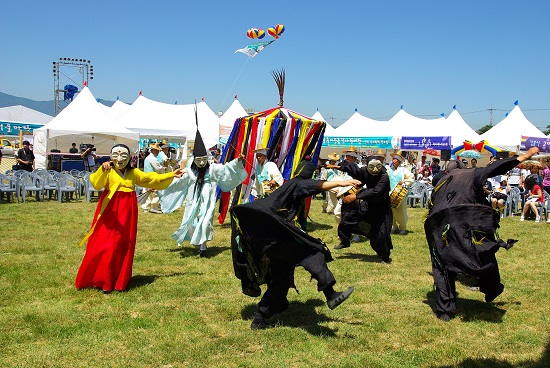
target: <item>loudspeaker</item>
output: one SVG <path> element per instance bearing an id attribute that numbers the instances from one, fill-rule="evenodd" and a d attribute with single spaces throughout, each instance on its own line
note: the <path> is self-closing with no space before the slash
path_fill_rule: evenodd
<path id="1" fill-rule="evenodd" d="M 502 159 L 508 158 L 509 157 L 509 153 L 506 151 L 498 151 L 500 152 L 496 152 L 496 158 L 497 160 Z"/>
<path id="2" fill-rule="evenodd" d="M 441 150 L 441 160 L 444 161 L 449 161 L 451 158 L 451 150 Z"/>

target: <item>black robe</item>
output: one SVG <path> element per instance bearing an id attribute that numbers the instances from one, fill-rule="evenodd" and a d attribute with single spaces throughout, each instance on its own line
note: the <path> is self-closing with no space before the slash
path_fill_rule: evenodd
<path id="1" fill-rule="evenodd" d="M 312 237 L 301 229 L 298 224 L 298 218 L 304 206 L 304 198 L 322 192 L 319 188 L 320 181 L 297 177 L 282 185 L 269 196 L 246 204 L 235 206 L 230 210 L 231 215 L 232 235 L 231 241 L 234 271 L 237 278 L 241 280 L 243 293 L 255 297 L 261 295 L 260 285 L 270 282 L 269 263 L 269 252 L 289 252 L 292 247 L 305 247 L 323 254 L 326 262 L 332 261 L 331 253 L 325 244 L 319 239 Z M 284 258 L 285 254 L 279 254 L 279 258 Z"/>
<path id="2" fill-rule="evenodd" d="M 389 257 L 390 251 L 393 247 L 391 237 L 391 229 L 393 217 L 389 195 L 390 189 L 389 176 L 384 166 L 378 176 L 374 176 L 368 173 L 366 167 L 360 168 L 356 163 L 342 162 L 340 165 L 340 169 L 348 174 L 353 178 L 361 181 L 366 187 L 356 193 L 357 200 L 352 203 L 342 205 L 342 226 L 339 226 L 339 236 L 343 239 L 341 227 L 348 226 L 352 228 L 351 232 L 361 234 L 367 236 L 370 240 L 371 247 L 375 250 L 378 255 L 384 259 Z M 363 220 L 371 226 L 367 233 L 363 232 L 360 224 Z"/>

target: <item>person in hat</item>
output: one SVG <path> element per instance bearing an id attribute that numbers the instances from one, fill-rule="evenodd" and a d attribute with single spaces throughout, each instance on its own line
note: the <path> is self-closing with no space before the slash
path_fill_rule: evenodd
<path id="1" fill-rule="evenodd" d="M 268 160 L 268 149 L 266 148 L 260 143 L 254 151 L 257 162 L 254 172 L 255 176 L 255 183 L 252 194 L 255 198 L 262 198 L 267 196 L 284 183 L 284 179 L 276 164 Z"/>
<path id="2" fill-rule="evenodd" d="M 390 183 L 390 193 L 395 190 L 406 190 L 402 187 L 406 188 L 410 187 L 414 181 L 414 176 L 405 166 L 405 158 L 399 152 L 391 154 L 392 159 L 391 164 L 387 166 Z M 391 232 L 396 234 L 407 235 L 407 225 L 408 217 L 406 200 L 402 199 L 400 203 L 392 205 L 393 221 Z"/>
<path id="3" fill-rule="evenodd" d="M 326 264 L 332 260 L 330 251 L 322 241 L 311 236 L 297 225 L 296 218 L 305 206 L 305 198 L 339 186 L 360 185 L 360 181 L 351 179 L 346 181 L 323 181 L 311 179 L 316 167 L 309 161 L 304 160 L 296 168 L 293 178 L 285 183 L 268 197 L 244 204 L 235 206 L 230 210 L 232 231 L 231 244 L 234 270 L 235 276 L 241 281 L 242 293 L 255 298 L 261 295 L 260 285 L 267 284 L 267 289 L 258 305 L 250 329 L 263 329 L 274 326 L 266 321 L 272 316 L 285 310 L 289 305 L 287 297 L 289 288 L 294 287 L 294 274 L 296 266 L 303 266 L 317 282 L 317 289 L 324 293 L 329 308 L 334 309 L 350 296 L 354 289 L 351 287 L 341 292 L 334 291 L 336 280 Z"/>
<path id="4" fill-rule="evenodd" d="M 389 196 L 389 179 L 388 174 L 379 157 L 369 156 L 367 160 L 367 167 L 360 167 L 352 162 L 345 161 L 337 165 L 329 165 L 330 168 L 334 168 L 349 174 L 353 178 L 361 181 L 364 187 L 355 193 L 344 194 L 342 198 L 342 217 L 338 229 L 338 235 L 341 242 L 333 248 L 342 249 L 350 246 L 352 234 L 361 234 L 369 238 L 371 247 L 381 259 L 383 263 L 391 263 L 390 252 L 393 247 L 390 232 L 392 221 L 392 214 Z"/>
<path id="5" fill-rule="evenodd" d="M 17 153 L 17 157 L 16 160 L 19 165 L 21 170 L 25 170 L 31 172 L 33 171 L 35 157 L 33 152 L 30 148 L 30 142 L 24 139 L 23 143 L 23 148 L 19 149 Z"/>
<path id="6" fill-rule="evenodd" d="M 149 148 L 150 154 L 145 158 L 144 165 L 144 172 L 149 173 L 154 172 L 158 174 L 162 174 L 166 172 L 164 166 L 159 162 L 157 158 L 162 149 L 158 143 L 153 143 L 155 144 L 150 144 Z M 160 207 L 159 198 L 156 190 L 151 190 L 148 197 L 146 202 L 141 206 L 145 213 L 150 213 L 161 214 L 162 212 Z"/>
<path id="7" fill-rule="evenodd" d="M 171 235 L 180 247 L 184 240 L 188 240 L 192 246 L 198 247 L 199 257 L 205 257 L 207 250 L 207 241 L 213 240 L 213 217 L 216 206 L 216 189 L 218 185 L 222 191 L 227 192 L 233 190 L 247 178 L 248 174 L 243 165 L 244 156 L 242 154 L 237 158 L 226 164 L 209 163 L 208 154 L 200 133 L 197 129 L 193 151 L 184 174 L 181 178 L 174 181 L 170 187 L 159 193 L 163 212 L 170 213 L 185 204 L 185 209 L 180 227 Z"/>
<path id="8" fill-rule="evenodd" d="M 340 160 L 340 156 L 335 152 L 328 155 L 327 160 L 325 166 L 326 172 L 327 170 L 326 180 L 329 181 L 335 180 L 338 181 L 344 180 L 344 176 L 343 173 L 336 169 L 331 168 L 327 168 L 326 165 L 335 165 Z M 323 204 L 323 211 L 329 214 L 333 214 L 336 207 L 338 205 L 337 190 L 333 189 L 327 192 L 326 198 Z"/>
<path id="9" fill-rule="evenodd" d="M 154 172 L 145 173 L 136 168 L 132 168 L 130 164 L 131 152 L 125 144 L 117 144 L 110 150 L 111 161 L 103 163 L 98 170 L 90 175 L 90 182 L 96 190 L 103 190 L 98 202 L 90 230 L 85 238 L 81 241 L 81 245 L 87 241 L 86 251 L 76 277 L 75 284 L 77 289 L 92 287 L 102 289 L 105 293 L 114 290 L 122 291 L 126 289 L 131 276 L 136 241 L 138 212 L 135 190 L 136 185 L 147 188 L 164 189 L 171 183 L 173 179 L 181 176 L 184 171 L 180 170 L 164 174 L 158 174 Z"/>
<path id="10" fill-rule="evenodd" d="M 476 277 L 479 285 L 479 291 L 485 294 L 485 301 L 490 303 L 504 291 L 504 286 L 501 282 L 496 253 L 502 247 L 508 250 L 517 240 L 510 239 L 505 242 L 498 238 L 497 231 L 500 226 L 500 214 L 492 208 L 483 189 L 484 184 L 488 178 L 503 174 L 540 151 L 537 147 L 532 147 L 524 154 L 499 160 L 483 168 L 467 169 L 460 160 L 451 160 L 446 163 L 444 170 L 434 177 L 432 182 L 434 186 L 429 203 L 429 212 L 424 224 L 425 233 L 430 252 L 433 278 L 436 291 L 436 316 L 443 321 L 449 321 L 456 312 L 456 292 L 455 281 L 458 273 Z"/>
<path id="11" fill-rule="evenodd" d="M 349 150 L 343 151 L 343 162 L 353 163 L 357 164 L 360 168 L 359 156 L 360 157 L 358 150 L 354 146 L 350 146 Z M 343 206 L 342 200 L 341 202 L 339 199 L 333 211 L 337 223 L 340 224 L 343 215 L 343 211 L 350 208 L 347 206 Z M 345 172 L 341 172 L 342 179 L 348 179 L 352 177 Z M 359 235 L 353 235 L 351 241 L 359 241 Z"/>

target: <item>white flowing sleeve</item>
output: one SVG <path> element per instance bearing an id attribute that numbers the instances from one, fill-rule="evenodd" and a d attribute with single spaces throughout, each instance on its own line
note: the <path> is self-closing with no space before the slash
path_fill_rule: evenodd
<path id="1" fill-rule="evenodd" d="M 175 178 L 167 189 L 157 191 L 159 198 L 162 210 L 165 213 L 170 213 L 180 208 L 184 204 L 190 184 L 189 181 L 189 174 L 185 173 L 181 178 Z"/>
<path id="2" fill-rule="evenodd" d="M 235 159 L 225 165 L 221 164 L 211 164 L 212 171 L 211 172 L 212 178 L 217 184 L 223 192 L 228 192 L 235 188 L 245 180 L 248 176 L 248 174 L 244 168 L 242 162 L 238 161 L 238 159 Z"/>

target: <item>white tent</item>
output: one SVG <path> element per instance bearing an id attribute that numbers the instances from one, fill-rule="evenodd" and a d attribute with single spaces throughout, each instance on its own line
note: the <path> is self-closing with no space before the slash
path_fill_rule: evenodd
<path id="1" fill-rule="evenodd" d="M 450 135 L 445 126 L 445 118 L 441 117 L 436 119 L 425 119 L 414 116 L 401 109 L 388 121 L 388 127 L 393 136 L 425 137 L 432 136 L 450 136 Z"/>
<path id="2" fill-rule="evenodd" d="M 324 136 L 330 136 L 335 130 L 335 128 L 330 125 L 324 118 L 321 113 L 317 110 L 314 115 L 310 118 L 312 118 L 312 120 L 322 121 L 326 122 L 326 125 L 325 132 Z"/>
<path id="3" fill-rule="evenodd" d="M 8 122 L 9 123 L 18 123 L 38 125 L 44 125 L 50 122 L 54 118 L 51 116 L 21 105 L 15 105 L 17 106 L 12 106 L 0 108 L 0 123 Z"/>
<path id="4" fill-rule="evenodd" d="M 248 116 L 248 114 L 236 98 L 231 105 L 226 111 L 219 119 L 219 127 L 220 143 L 225 143 L 229 137 L 231 133 L 234 124 L 237 119 Z"/>
<path id="5" fill-rule="evenodd" d="M 116 119 L 123 114 L 129 109 L 131 105 L 123 102 L 119 100 L 116 100 L 112 106 L 110 108 L 108 113 L 112 118 Z"/>
<path id="6" fill-rule="evenodd" d="M 521 143 L 522 136 L 539 137 L 545 137 L 545 135 L 526 118 L 518 105 L 516 105 L 512 111 L 501 121 L 492 128 L 480 136 L 481 140 L 485 140 L 491 145 L 500 147 L 509 151 L 514 152 L 518 151 Z"/>
<path id="7" fill-rule="evenodd" d="M 114 144 L 124 143 L 135 153 L 139 148 L 139 134 L 128 130 L 122 127 L 106 113 L 94 97 L 88 87 L 84 87 L 71 103 L 46 125 L 34 131 L 34 149 L 36 168 L 46 168 L 46 153 L 53 148 L 66 152 L 71 146 L 72 141 L 78 144 L 94 144 L 98 154 L 108 154 Z"/>
<path id="8" fill-rule="evenodd" d="M 325 134 L 326 136 L 333 137 L 388 137 L 392 136 L 392 132 L 389 131 L 388 126 L 388 122 L 375 120 L 364 116 L 357 112 L 355 112 L 348 120 L 332 131 Z"/>
<path id="9" fill-rule="evenodd" d="M 130 130 L 140 134 L 141 138 L 162 139 L 168 139 L 174 141 L 186 142 L 187 137 L 194 139 L 196 132 L 195 104 L 181 105 L 163 103 L 151 100 L 141 95 L 140 95 L 128 109 L 116 119 L 119 124 Z M 205 102 L 196 103 L 200 133 L 207 148 L 211 147 L 217 144 L 219 140 L 219 118 L 210 108 Z"/>
<path id="10" fill-rule="evenodd" d="M 455 108 L 451 113 L 446 119 L 446 128 L 449 132 L 444 136 L 451 135 L 451 146 L 456 147 L 461 146 L 464 142 L 466 140 L 476 143 L 481 140 L 480 135 L 467 124 L 463 119 Z"/>
<path id="11" fill-rule="evenodd" d="M 230 127 L 232 128 L 236 120 L 239 118 L 248 116 L 248 114 L 236 98 L 231 105 L 226 111 L 219 119 L 220 126 Z"/>

